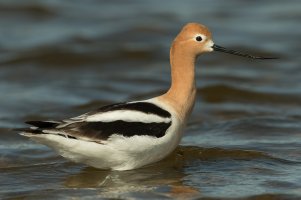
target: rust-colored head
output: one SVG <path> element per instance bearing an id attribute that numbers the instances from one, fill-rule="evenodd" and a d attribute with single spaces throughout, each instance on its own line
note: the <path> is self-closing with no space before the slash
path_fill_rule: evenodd
<path id="1" fill-rule="evenodd" d="M 209 52 L 214 51 L 212 47 L 214 44 L 212 40 L 211 34 L 207 27 L 203 25 L 195 23 L 188 23 L 183 27 L 181 31 L 175 39 L 174 41 L 174 45 L 180 45 L 182 49 L 183 48 L 187 49 L 188 52 L 192 54 L 198 55 L 204 52 Z"/>
<path id="2" fill-rule="evenodd" d="M 274 58 L 270 58 L 250 55 L 251 54 L 243 53 L 238 51 L 227 49 L 223 47 L 217 45 L 212 41 L 212 37 L 211 33 L 207 27 L 203 25 L 196 23 L 188 23 L 183 27 L 181 31 L 175 39 L 173 45 L 173 47 L 177 48 L 181 48 L 183 50 L 187 53 L 191 55 L 197 56 L 202 53 L 207 52 L 218 51 L 231 54 L 250 58 L 255 59 L 272 59 Z"/>

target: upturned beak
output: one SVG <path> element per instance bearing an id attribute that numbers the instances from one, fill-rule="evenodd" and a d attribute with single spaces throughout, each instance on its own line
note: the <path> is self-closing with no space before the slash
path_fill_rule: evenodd
<path id="1" fill-rule="evenodd" d="M 212 47 L 214 51 L 218 51 L 231 54 L 235 55 L 249 58 L 254 59 L 278 59 L 274 57 L 267 57 L 255 56 L 245 53 L 229 49 L 228 49 L 224 47 L 219 46 L 215 44 Z"/>

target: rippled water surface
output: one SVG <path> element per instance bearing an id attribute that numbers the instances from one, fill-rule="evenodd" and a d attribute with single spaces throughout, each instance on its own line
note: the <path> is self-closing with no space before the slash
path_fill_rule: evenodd
<path id="1" fill-rule="evenodd" d="M 224 199 L 242 198 L 253 199 L 301 199 L 301 193 L 301 45 L 300 38 L 301 4 L 300 0 L 282 1 L 278 0 L 252 1 L 198 1 L 194 0 L 184 1 L 140 1 L 136 0 L 108 1 L 89 0 L 83 1 L 23 0 L 0 0 L 0 7 L 0 153 L 0 199 L 125 199 L 197 199 L 201 198 Z M 252 60 L 219 53 L 213 53 L 201 56 L 197 63 L 197 101 L 180 146 L 165 160 L 141 169 L 121 172 L 103 171 L 70 162 L 60 157 L 48 148 L 30 141 L 13 132 L 12 128 L 22 127 L 25 120 L 60 119 L 77 115 L 109 103 L 148 98 L 162 93 L 168 88 L 170 80 L 168 55 L 170 43 L 183 25 L 192 21 L 206 24 L 213 32 L 214 41 L 220 45 L 269 56 L 278 56 L 279 60 Z"/>

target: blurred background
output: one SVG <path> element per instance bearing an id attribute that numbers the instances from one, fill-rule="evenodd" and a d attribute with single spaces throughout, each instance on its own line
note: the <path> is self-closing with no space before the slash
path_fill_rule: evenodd
<path id="1" fill-rule="evenodd" d="M 278 0 L 251 1 L 233 0 L 224 1 L 196 0 L 151 1 L 125 0 L 106 1 L 102 0 L 38 0 L 0 0 L 0 195 L 1 199 L 64 199 L 72 197 L 81 199 L 110 198 L 192 199 L 197 198 L 299 199 L 301 195 L 301 68 L 300 64 L 301 4 L 299 0 L 282 1 Z M 161 94 L 168 89 L 170 83 L 169 48 L 174 37 L 187 22 L 197 22 L 208 26 L 213 33 L 215 44 L 264 56 L 277 56 L 278 60 L 251 60 L 217 52 L 200 56 L 197 65 L 196 74 L 198 90 L 196 105 L 180 146 L 169 158 L 152 166 L 133 171 L 119 172 L 102 171 L 67 161 L 48 148 L 30 141 L 13 132 L 11 128 L 23 127 L 23 120 L 61 119 L 78 115 L 110 103 L 149 98 Z"/>

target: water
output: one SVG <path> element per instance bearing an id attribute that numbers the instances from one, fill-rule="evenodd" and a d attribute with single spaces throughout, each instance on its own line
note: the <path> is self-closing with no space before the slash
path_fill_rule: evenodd
<path id="1" fill-rule="evenodd" d="M 301 4 L 299 0 L 283 1 L 278 0 L 268 1 L 192 1 L 142 1 L 134 0 L 112 1 L 67 1 L 1 0 L 0 5 L 0 147 L 0 199 L 124 199 L 196 199 L 200 198 L 229 199 L 237 198 L 258 199 L 301 199 L 301 77 L 300 36 Z M 142 169 L 121 172 L 103 171 L 67 161 L 46 147 L 32 142 L 10 130 L 11 128 L 22 127 L 25 120 L 59 119 L 75 116 L 109 103 L 148 98 L 162 93 L 168 88 L 170 80 L 168 54 L 171 41 L 185 23 L 193 21 L 205 24 L 212 30 L 215 42 L 220 45 L 268 56 L 279 56 L 279 60 L 256 61 L 219 53 L 202 55 L 197 64 L 197 80 L 198 92 L 196 105 L 179 148 L 165 160 Z"/>

